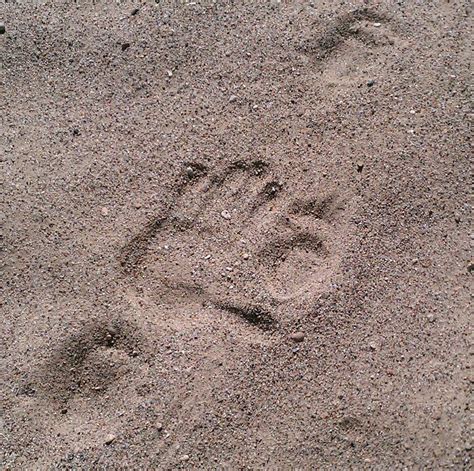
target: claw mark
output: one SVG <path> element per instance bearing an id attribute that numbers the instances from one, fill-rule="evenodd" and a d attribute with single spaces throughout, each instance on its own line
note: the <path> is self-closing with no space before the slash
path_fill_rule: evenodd
<path id="1" fill-rule="evenodd" d="M 255 326 L 263 330 L 270 330 L 276 327 L 276 322 L 272 316 L 265 310 L 259 307 L 255 306 L 238 306 L 225 303 L 215 303 L 215 306 L 219 308 L 227 311 L 233 314 L 238 316 L 250 324 Z"/>
<path id="2" fill-rule="evenodd" d="M 166 220 L 166 217 L 162 217 L 152 221 L 123 248 L 120 257 L 120 263 L 126 274 L 132 274 L 140 264 L 147 252 L 150 240 L 154 238 Z"/>
<path id="3" fill-rule="evenodd" d="M 182 230 L 189 229 L 194 222 L 170 207 L 164 211 L 164 215 L 155 218 L 149 223 L 129 242 L 124 246 L 119 257 L 120 264 L 126 274 L 133 274 L 141 264 L 147 253 L 152 240 L 155 239 L 160 230 L 166 225 L 171 224 L 176 228 Z M 202 191 L 207 194 L 205 200 L 210 198 L 215 190 L 219 188 L 227 179 L 238 171 L 244 171 L 260 177 L 267 171 L 268 164 L 260 159 L 252 162 L 240 161 L 234 162 L 223 171 L 210 177 L 208 184 Z M 184 190 L 207 174 L 207 168 L 203 164 L 186 162 L 187 176 L 184 183 L 180 185 L 177 191 L 178 196 L 181 196 Z M 268 188 L 268 197 L 273 197 L 272 188 Z M 278 188 L 278 184 L 274 185 L 275 193 Z"/>
<path id="4" fill-rule="evenodd" d="M 290 212 L 296 215 L 311 216 L 317 219 L 324 219 L 329 220 L 340 211 L 344 211 L 345 207 L 341 200 L 331 193 L 330 195 L 319 199 L 313 199 L 302 201 L 296 201 L 290 208 Z"/>

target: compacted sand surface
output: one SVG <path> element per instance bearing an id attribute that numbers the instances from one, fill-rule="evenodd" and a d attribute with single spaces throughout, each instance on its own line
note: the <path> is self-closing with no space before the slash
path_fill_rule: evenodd
<path id="1" fill-rule="evenodd" d="M 2 257 L 1 376 L 2 413 L 0 432 L 2 469 L 469 469 L 470 457 L 469 285 L 472 279 L 470 175 L 470 61 L 472 26 L 468 1 L 116 2 L 3 2 L 0 13 L 6 31 L 1 36 Z"/>

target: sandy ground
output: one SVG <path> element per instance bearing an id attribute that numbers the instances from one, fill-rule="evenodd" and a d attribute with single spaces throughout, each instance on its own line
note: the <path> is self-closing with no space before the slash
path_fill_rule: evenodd
<path id="1" fill-rule="evenodd" d="M 468 469 L 471 465 L 470 417 L 472 374 L 469 370 L 469 285 L 472 279 L 470 174 L 470 51 L 472 28 L 468 1 L 326 2 L 136 2 L 2 2 L 1 13 L 6 32 L 0 36 L 2 93 L 1 104 L 3 255 L 1 338 L 2 417 L 0 431 L 2 469 Z"/>

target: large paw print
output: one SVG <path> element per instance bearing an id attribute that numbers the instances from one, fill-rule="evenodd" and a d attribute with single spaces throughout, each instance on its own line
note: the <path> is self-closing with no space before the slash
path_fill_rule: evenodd
<path id="1" fill-rule="evenodd" d="M 264 329 L 273 327 L 276 323 L 272 311 L 281 303 L 294 298 L 312 296 L 327 289 L 339 265 L 341 233 L 336 229 L 345 210 L 344 203 L 333 194 L 311 196 L 303 201 L 293 200 L 284 183 L 272 173 L 268 165 L 261 161 L 237 162 L 216 173 L 209 173 L 202 165 L 188 168 L 190 177 L 185 189 L 165 216 L 154 221 L 137 235 L 122 251 L 122 264 L 127 272 L 134 275 L 136 280 L 147 284 L 147 290 L 160 300 L 174 303 L 207 302 L 240 316 L 248 322 Z"/>

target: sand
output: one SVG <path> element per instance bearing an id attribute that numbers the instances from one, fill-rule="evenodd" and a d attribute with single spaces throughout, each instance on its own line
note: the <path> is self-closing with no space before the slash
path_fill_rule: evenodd
<path id="1" fill-rule="evenodd" d="M 472 36 L 469 1 L 302 2 L 8 2 L 2 4 L 1 67 L 3 253 L 1 340 L 2 415 L 0 431 L 2 469 L 469 469 L 472 451 L 469 431 L 472 381 L 469 361 L 472 254 L 470 136 L 470 40 Z"/>

